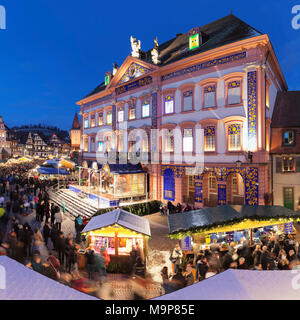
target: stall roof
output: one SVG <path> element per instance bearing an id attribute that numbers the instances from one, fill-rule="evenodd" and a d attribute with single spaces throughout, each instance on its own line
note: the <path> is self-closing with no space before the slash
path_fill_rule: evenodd
<path id="1" fill-rule="evenodd" d="M 230 269 L 220 274 L 216 275 L 198 283 L 169 294 L 160 297 L 153 300 L 300 300 L 300 291 L 294 288 L 292 284 L 295 282 L 295 275 L 294 271 L 267 271 L 239 270 Z"/>
<path id="2" fill-rule="evenodd" d="M 272 219 L 287 218 L 300 219 L 300 211 L 296 212 L 280 206 L 246 206 L 236 205 L 205 208 L 184 213 L 172 214 L 168 216 L 169 230 L 172 235 L 181 232 L 194 231 L 196 232 L 207 231 L 217 226 L 231 225 L 232 226 L 244 220 L 254 220 L 267 221 Z"/>
<path id="3" fill-rule="evenodd" d="M 40 167 L 38 170 L 38 171 L 40 174 L 49 175 L 57 175 L 59 172 L 59 175 L 69 175 L 69 174 L 66 170 L 62 169 L 57 170 L 59 169 L 51 167 Z"/>
<path id="4" fill-rule="evenodd" d="M 0 278 L 0 300 L 99 300 L 94 297 L 85 294 L 46 277 L 5 256 L 1 256 L 0 259 L 0 271 L 5 273 L 5 283 L 1 282 Z M 2 289 L 4 284 L 6 289 Z"/>
<path id="5" fill-rule="evenodd" d="M 117 224 L 121 226 L 136 232 L 141 233 L 147 236 L 151 236 L 150 225 L 149 221 L 146 219 L 121 209 L 117 209 L 108 213 L 93 217 L 81 233 L 84 233 Z"/>

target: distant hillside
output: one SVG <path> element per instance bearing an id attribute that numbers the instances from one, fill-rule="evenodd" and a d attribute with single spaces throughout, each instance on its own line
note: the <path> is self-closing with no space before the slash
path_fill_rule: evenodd
<path id="1" fill-rule="evenodd" d="M 10 129 L 16 132 L 20 132 L 29 133 L 27 132 L 36 133 L 34 132 L 40 133 L 48 137 L 52 135 L 54 133 L 56 134 L 63 139 L 67 141 L 70 140 L 69 133 L 68 131 L 62 130 L 54 126 L 45 126 L 40 124 L 36 125 L 34 125 L 30 124 L 32 125 L 27 125 L 16 127 Z"/>

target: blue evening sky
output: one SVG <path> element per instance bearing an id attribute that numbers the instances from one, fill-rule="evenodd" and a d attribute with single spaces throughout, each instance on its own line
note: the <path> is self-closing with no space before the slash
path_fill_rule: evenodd
<path id="1" fill-rule="evenodd" d="M 103 81 L 105 72 L 111 69 L 115 60 L 120 66 L 131 50 L 130 41 L 130 34 L 142 41 L 142 49 L 147 50 L 153 47 L 153 40 L 156 35 L 160 43 L 172 38 L 178 33 L 184 33 L 196 26 L 201 26 L 229 14 L 231 9 L 235 15 L 260 31 L 269 34 L 290 90 L 300 90 L 300 30 L 294 30 L 291 25 L 292 15 L 291 10 L 294 5 L 300 4 L 300 0 L 286 0 L 276 1 L 272 0 L 232 1 L 189 1 L 167 0 L 158 1 L 68 0 L 0 0 L 0 5 L 6 6 L 7 16 L 7 30 L 0 30 L 0 42 L 1 46 L 0 57 L 0 112 L 8 126 L 35 123 L 54 125 L 68 130 L 71 126 L 75 111 L 79 110 L 76 102 Z"/>

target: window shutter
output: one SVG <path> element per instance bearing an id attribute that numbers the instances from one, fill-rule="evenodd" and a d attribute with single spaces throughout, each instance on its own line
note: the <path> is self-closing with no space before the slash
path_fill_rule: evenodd
<path id="1" fill-rule="evenodd" d="M 300 156 L 298 156 L 295 158 L 295 162 L 296 172 L 300 172 Z"/>
<path id="2" fill-rule="evenodd" d="M 276 173 L 282 173 L 282 158 L 277 157 L 276 160 Z"/>

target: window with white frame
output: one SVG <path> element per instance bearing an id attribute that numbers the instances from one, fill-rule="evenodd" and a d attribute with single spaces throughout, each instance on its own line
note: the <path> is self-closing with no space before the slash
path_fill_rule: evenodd
<path id="1" fill-rule="evenodd" d="M 239 104 L 241 103 L 241 81 L 233 81 L 228 83 L 228 98 L 227 96 L 228 101 L 228 105 Z"/>
<path id="2" fill-rule="evenodd" d="M 89 127 L 89 121 L 87 117 L 84 119 L 84 127 L 85 129 Z"/>
<path id="3" fill-rule="evenodd" d="M 172 95 L 168 95 L 167 97 L 166 95 L 165 102 L 165 114 L 170 114 L 174 113 L 174 97 Z"/>
<path id="4" fill-rule="evenodd" d="M 191 111 L 193 108 L 193 91 L 191 90 L 186 90 L 188 91 L 183 92 L 183 111 Z"/>
<path id="5" fill-rule="evenodd" d="M 91 128 L 94 128 L 96 126 L 95 115 L 94 113 L 91 117 Z"/>
<path id="6" fill-rule="evenodd" d="M 212 192 L 216 191 L 217 187 L 217 182 L 215 174 L 212 172 L 210 172 L 209 175 L 208 179 L 209 185 L 209 191 L 213 191 Z"/>
<path id="7" fill-rule="evenodd" d="M 209 85 L 211 86 L 206 86 L 204 89 L 204 108 L 216 107 L 216 86 L 214 85 Z"/>
<path id="8" fill-rule="evenodd" d="M 150 105 L 149 101 L 145 100 L 143 103 L 142 108 L 142 117 L 145 118 L 149 117 L 150 115 Z"/>
<path id="9" fill-rule="evenodd" d="M 135 120 L 136 118 L 136 108 L 132 106 L 132 107 L 129 108 L 129 120 Z"/>
<path id="10" fill-rule="evenodd" d="M 239 124 L 232 124 L 228 126 L 228 151 L 240 151 L 241 149 L 241 125 Z"/>
<path id="11" fill-rule="evenodd" d="M 184 129 L 183 134 L 183 152 L 193 152 L 193 129 Z"/>
<path id="12" fill-rule="evenodd" d="M 215 130 L 215 126 L 207 126 L 204 130 L 204 151 L 209 152 L 211 152 L 215 151 L 216 148 L 215 143 L 215 135 L 216 131 Z"/>
<path id="13" fill-rule="evenodd" d="M 107 125 L 111 125 L 112 123 L 112 113 L 110 110 L 107 114 L 106 119 L 106 123 Z"/>
<path id="14" fill-rule="evenodd" d="M 123 108 L 119 108 L 118 113 L 118 122 L 123 122 L 124 120 L 124 109 Z"/>
<path id="15" fill-rule="evenodd" d="M 98 126 L 102 126 L 103 124 L 103 113 L 99 113 L 98 116 Z"/>

